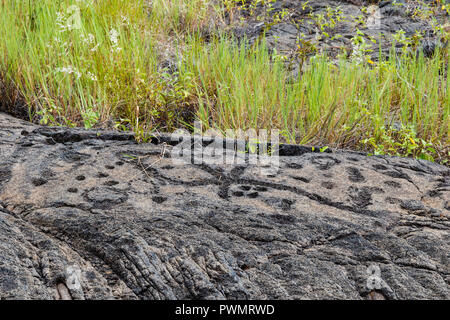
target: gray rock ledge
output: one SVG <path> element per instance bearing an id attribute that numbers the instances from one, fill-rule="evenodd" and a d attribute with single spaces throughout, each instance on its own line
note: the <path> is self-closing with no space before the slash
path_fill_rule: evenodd
<path id="1" fill-rule="evenodd" d="M 281 157 L 279 173 L 269 176 L 261 175 L 256 165 L 176 165 L 171 162 L 169 144 L 136 144 L 128 134 L 40 127 L 0 113 L 0 299 L 450 299 L 450 266 L 450 169 L 425 161 L 386 157 L 369 157 L 351 152 L 316 153 L 304 151 Z"/>

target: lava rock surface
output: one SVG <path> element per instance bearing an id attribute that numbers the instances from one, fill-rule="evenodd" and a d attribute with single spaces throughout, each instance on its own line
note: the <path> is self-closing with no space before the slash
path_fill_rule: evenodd
<path id="1" fill-rule="evenodd" d="M 311 56 L 321 51 L 335 58 L 340 54 L 345 53 L 348 57 L 354 53 L 355 47 L 352 39 L 359 33 L 371 51 L 366 52 L 374 60 L 379 60 L 380 51 L 384 57 L 388 57 L 393 46 L 396 52 L 400 53 L 404 43 L 395 40 L 396 35 L 402 31 L 407 38 L 414 38 L 418 33 L 422 34 L 417 40 L 417 50 L 422 50 L 426 56 L 431 56 L 437 48 L 444 48 L 447 44 L 436 31 L 436 25 L 442 25 L 450 32 L 449 18 L 447 13 L 441 9 L 443 3 L 432 0 L 421 1 L 413 0 L 380 1 L 368 0 L 322 0 L 318 1 L 278 0 L 272 3 L 269 10 L 261 4 L 253 9 L 252 14 L 247 10 L 242 10 L 231 18 L 229 23 L 235 36 L 240 39 L 247 39 L 252 43 L 259 39 L 265 38 L 268 47 L 294 62 L 303 54 Z M 297 66 L 295 62 L 292 66 L 297 74 Z"/>
<path id="2" fill-rule="evenodd" d="M 262 174 L 261 167 L 253 164 L 219 165 L 175 163 L 171 157 L 172 146 L 165 142 L 137 144 L 129 134 L 103 131 L 40 127 L 0 113 L 0 299 L 374 299 L 450 299 L 450 170 L 446 167 L 420 160 L 389 157 L 369 157 L 355 152 L 339 151 L 320 153 L 302 148 L 280 157 L 279 171 L 274 174 Z"/>

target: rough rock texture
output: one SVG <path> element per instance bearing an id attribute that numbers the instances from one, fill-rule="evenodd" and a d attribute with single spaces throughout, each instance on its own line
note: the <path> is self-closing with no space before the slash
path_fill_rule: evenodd
<path id="1" fill-rule="evenodd" d="M 170 156 L 171 146 L 165 143 L 136 144 L 128 134 L 39 127 L 0 113 L 0 299 L 36 298 L 45 299 L 325 299 L 450 299 L 450 172 L 448 168 L 428 162 L 397 158 L 369 157 L 349 152 L 315 153 L 302 146 L 283 153 L 278 174 L 261 175 L 256 165 L 208 165 L 174 164 Z M 368 278 L 375 274 L 379 279 L 377 286 L 368 286 Z"/>
<path id="2" fill-rule="evenodd" d="M 242 15 L 235 14 L 240 23 L 234 23 L 234 33 L 239 37 L 247 37 L 251 42 L 265 35 L 269 47 L 286 56 L 294 59 L 298 54 L 299 50 L 311 55 L 317 52 L 311 49 L 324 50 L 332 56 L 345 52 L 350 56 L 354 48 L 352 40 L 359 30 L 373 52 L 369 53 L 374 60 L 378 59 L 380 49 L 386 57 L 392 47 L 394 36 L 398 31 L 404 31 L 405 37 L 413 37 L 418 31 L 422 37 L 418 41 L 418 45 L 426 55 L 432 54 L 436 47 L 443 47 L 444 45 L 434 27 L 439 24 L 448 26 L 449 17 L 444 10 L 440 9 L 444 1 L 427 0 L 423 1 L 413 0 L 382 1 L 360 0 L 322 0 L 318 1 L 278 0 L 272 4 L 272 8 L 267 14 L 265 8 L 261 5 L 254 9 L 254 14 L 250 15 L 246 10 Z M 274 23 L 273 17 L 282 12 L 286 13 L 280 21 Z M 397 42 L 397 50 L 404 45 Z M 372 43 L 371 39 L 375 39 L 377 43 Z"/>

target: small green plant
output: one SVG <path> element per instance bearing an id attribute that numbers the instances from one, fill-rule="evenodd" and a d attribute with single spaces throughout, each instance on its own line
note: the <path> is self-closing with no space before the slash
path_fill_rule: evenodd
<path id="1" fill-rule="evenodd" d="M 338 24 L 347 20 L 341 8 L 339 6 L 335 8 L 327 7 L 325 13 L 309 13 L 309 17 L 314 21 L 320 32 L 320 36 L 326 39 L 330 37 L 329 30 L 335 29 Z"/>
<path id="2" fill-rule="evenodd" d="M 384 127 L 379 128 L 379 132 L 377 137 L 372 136 L 363 140 L 362 143 L 365 147 L 369 147 L 373 150 L 373 154 L 377 155 L 408 156 L 412 156 L 416 158 L 433 161 L 437 155 L 437 151 L 433 147 L 434 144 L 417 137 L 416 132 L 412 126 L 407 127 L 402 124 L 401 123 L 400 128 Z"/>
<path id="3" fill-rule="evenodd" d="M 371 63 L 370 57 L 370 53 L 373 52 L 372 46 L 368 43 L 365 37 L 365 34 L 358 29 L 357 28 L 356 35 L 352 38 L 353 50 L 351 58 L 357 63 L 360 64 L 368 62 Z M 370 41 L 374 42 L 375 41 L 371 39 Z"/>
<path id="4" fill-rule="evenodd" d="M 59 107 L 53 104 L 49 104 L 46 108 L 42 108 L 36 112 L 36 115 L 38 115 L 40 119 L 39 120 L 40 124 L 46 125 L 59 126 L 64 126 L 75 127 L 76 125 L 71 121 L 64 116 L 62 108 Z"/>
<path id="5" fill-rule="evenodd" d="M 95 111 L 91 108 L 89 108 L 83 112 L 82 113 L 83 120 L 85 128 L 88 129 L 92 128 L 98 121 L 100 117 L 100 116 L 98 111 Z"/>

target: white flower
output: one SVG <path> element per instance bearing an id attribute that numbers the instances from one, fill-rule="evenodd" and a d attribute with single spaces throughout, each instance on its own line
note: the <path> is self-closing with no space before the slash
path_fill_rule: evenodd
<path id="1" fill-rule="evenodd" d="M 99 44 L 97 44 L 97 45 L 89 50 L 92 52 L 98 51 L 97 50 L 99 46 Z"/>
<path id="2" fill-rule="evenodd" d="M 72 74 L 76 75 L 77 80 L 81 77 L 81 73 L 75 68 L 71 67 L 73 66 L 67 66 L 69 67 L 58 68 L 57 67 L 56 72 L 59 72 L 68 74 Z"/>
<path id="3" fill-rule="evenodd" d="M 118 47 L 118 38 L 120 34 L 114 28 L 110 30 L 109 35 L 110 39 L 112 43 L 112 47 L 111 52 L 118 52 L 122 50 L 122 48 Z"/>
<path id="4" fill-rule="evenodd" d="M 127 26 L 131 24 L 130 23 L 127 17 L 122 15 L 121 17 L 122 19 L 122 24 Z"/>
<path id="5" fill-rule="evenodd" d="M 83 35 L 83 34 L 80 36 L 82 41 L 84 41 L 82 42 L 86 44 L 90 45 L 88 44 L 93 44 L 95 40 L 95 38 L 93 34 L 90 33 L 86 36 Z"/>
<path id="6" fill-rule="evenodd" d="M 97 81 L 97 77 L 93 74 L 91 72 L 87 71 L 87 76 L 93 81 Z"/>
<path id="7" fill-rule="evenodd" d="M 117 46 L 118 45 L 118 41 L 119 33 L 114 29 L 115 28 L 111 29 L 109 33 L 110 39 L 113 44 L 113 46 Z"/>
<path id="8" fill-rule="evenodd" d="M 64 14 L 60 12 L 56 12 L 57 17 L 56 19 L 56 23 L 63 31 L 65 28 L 65 16 Z"/>

